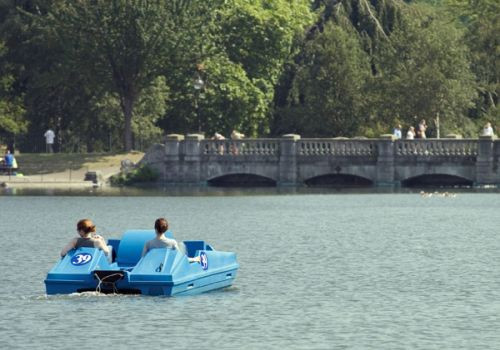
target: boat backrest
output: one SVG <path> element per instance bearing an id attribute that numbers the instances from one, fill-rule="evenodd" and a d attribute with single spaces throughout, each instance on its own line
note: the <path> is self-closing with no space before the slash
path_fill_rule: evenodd
<path id="1" fill-rule="evenodd" d="M 108 239 L 108 246 L 114 247 L 113 248 L 112 257 L 114 262 L 116 259 L 116 255 L 118 251 L 119 247 L 120 241 L 119 239 Z"/>
<path id="2" fill-rule="evenodd" d="M 178 266 L 181 261 L 186 259 L 184 254 L 176 250 L 168 248 L 153 248 L 138 262 L 129 274 L 131 281 L 137 278 L 137 276 L 144 275 L 148 275 L 147 281 L 153 281 L 160 277 L 160 273 L 168 275 L 171 275 Z M 171 280 L 171 277 L 166 280 L 164 275 L 160 280 L 166 281 L 167 280 Z"/>
<path id="3" fill-rule="evenodd" d="M 110 269 L 110 264 L 108 259 L 103 251 L 97 248 L 83 247 L 71 250 L 51 269 L 50 273 L 85 274 L 96 269 Z"/>
<path id="4" fill-rule="evenodd" d="M 202 240 L 191 240 L 189 241 L 185 241 L 183 242 L 186 248 L 186 255 L 189 257 L 194 257 L 196 253 L 196 251 L 201 250 L 211 250 L 213 249 Z"/>
<path id="5" fill-rule="evenodd" d="M 116 259 L 117 264 L 121 267 L 130 267 L 135 266 L 140 259 L 145 243 L 149 240 L 153 239 L 156 235 L 154 230 L 127 230 L 122 236 L 118 248 Z M 167 231 L 165 235 L 170 238 L 172 238 L 172 232 Z"/>

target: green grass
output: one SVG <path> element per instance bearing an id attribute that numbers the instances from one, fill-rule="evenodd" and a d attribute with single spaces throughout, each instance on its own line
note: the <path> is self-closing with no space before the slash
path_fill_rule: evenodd
<path id="1" fill-rule="evenodd" d="M 129 159 L 135 162 L 139 161 L 144 154 L 140 152 L 131 152 L 129 153 L 55 153 L 51 154 L 41 153 L 25 153 L 16 155 L 16 159 L 21 172 L 26 175 L 33 175 L 64 172 L 70 170 L 74 171 L 86 168 L 95 170 L 103 167 L 120 166 L 121 159 Z"/>

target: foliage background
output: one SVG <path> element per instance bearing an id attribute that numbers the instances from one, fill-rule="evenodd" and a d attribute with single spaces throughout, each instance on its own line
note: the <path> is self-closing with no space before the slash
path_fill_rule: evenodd
<path id="1" fill-rule="evenodd" d="M 168 133 L 204 132 L 207 138 L 217 132 L 228 136 L 234 128 L 250 136 L 277 136 L 292 132 L 311 137 L 360 136 L 374 137 L 391 131 L 397 122 L 405 129 L 426 118 L 431 138 L 436 136 L 436 119 L 439 117 L 441 136 L 452 132 L 475 138 L 488 120 L 498 129 L 500 125 L 498 102 L 500 67 L 499 21 L 500 3 L 495 0 L 437 0 L 429 1 L 375 0 L 215 0 L 210 2 L 198 0 L 91 0 L 74 1 L 52 0 L 0 0 L 0 141 L 25 151 L 44 150 L 43 132 L 50 127 L 56 131 L 58 151 L 81 152 L 145 149 Z M 203 79 L 203 87 L 197 91 L 192 85 L 195 79 Z"/>

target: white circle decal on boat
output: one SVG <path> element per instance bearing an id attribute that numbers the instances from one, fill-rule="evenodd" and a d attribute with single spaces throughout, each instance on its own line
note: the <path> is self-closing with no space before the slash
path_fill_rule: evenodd
<path id="1" fill-rule="evenodd" d="M 205 252 L 201 252 L 200 255 L 200 263 L 204 271 L 208 269 L 208 258 Z"/>
<path id="2" fill-rule="evenodd" d="M 76 255 L 71 259 L 71 264 L 76 266 L 80 266 L 86 264 L 92 260 L 92 255 L 87 253 L 80 253 Z"/>

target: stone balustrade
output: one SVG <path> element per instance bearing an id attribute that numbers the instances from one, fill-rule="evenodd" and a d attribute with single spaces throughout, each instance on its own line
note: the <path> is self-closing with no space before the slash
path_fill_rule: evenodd
<path id="1" fill-rule="evenodd" d="M 244 139 L 240 140 L 203 140 L 201 143 L 201 148 L 204 155 L 213 155 L 229 157 L 251 155 L 259 155 L 263 156 L 268 155 L 275 156 L 279 154 L 279 139 Z"/>
<path id="2" fill-rule="evenodd" d="M 400 157 L 411 156 L 415 155 L 432 157 L 435 156 L 459 156 L 466 157 L 477 156 L 478 152 L 478 140 L 470 139 L 418 139 L 416 140 L 399 140 L 395 141 L 395 154 Z"/>
<path id="3" fill-rule="evenodd" d="M 217 178 L 236 174 L 253 175 L 267 178 L 279 184 L 300 185 L 311 179 L 331 174 L 361 177 L 370 181 L 377 185 L 395 185 L 419 176 L 445 175 L 459 177 L 476 184 L 500 184 L 500 142 L 492 137 L 481 137 L 477 139 L 442 139 L 394 140 L 390 134 L 377 139 L 337 139 L 329 138 L 321 139 L 305 138 L 292 134 L 277 138 L 248 139 L 234 140 L 209 140 L 198 134 L 189 135 L 168 135 L 164 145 L 155 145 L 146 154 L 143 161 L 158 170 L 164 183 L 202 184 Z"/>
<path id="4" fill-rule="evenodd" d="M 317 155 L 351 156 L 370 156 L 377 157 L 377 147 L 376 140 L 372 139 L 360 140 L 355 139 L 349 140 L 341 139 L 343 140 L 335 139 L 302 139 L 298 141 L 298 154 L 302 156 Z"/>

